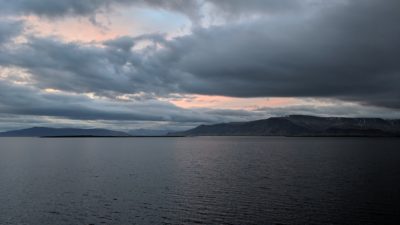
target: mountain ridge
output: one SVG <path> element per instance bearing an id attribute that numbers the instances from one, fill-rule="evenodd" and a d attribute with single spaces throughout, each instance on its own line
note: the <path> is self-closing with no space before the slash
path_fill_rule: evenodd
<path id="1" fill-rule="evenodd" d="M 105 129 L 94 128 L 92 129 L 70 128 L 61 128 L 39 127 L 33 127 L 31 128 L 8 131 L 4 132 L 0 132 L 0 137 L 45 137 L 68 136 L 97 136 L 101 137 L 102 136 L 107 137 L 105 136 L 114 137 L 123 137 L 130 136 L 129 134 L 124 132 Z"/>
<path id="2" fill-rule="evenodd" d="M 359 118 L 337 117 L 321 117 L 305 115 L 291 115 L 282 117 L 273 117 L 266 119 L 244 122 L 224 123 L 209 125 L 201 125 L 195 128 L 182 132 L 170 133 L 170 135 L 197 136 L 349 136 L 390 137 L 395 136 L 400 138 L 400 120 L 396 119 L 391 120 L 378 118 Z"/>

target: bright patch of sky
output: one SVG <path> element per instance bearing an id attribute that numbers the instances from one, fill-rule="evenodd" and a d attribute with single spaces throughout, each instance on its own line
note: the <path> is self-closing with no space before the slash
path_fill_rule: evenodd
<path id="1" fill-rule="evenodd" d="M 43 36 L 55 36 L 63 39 L 66 41 L 80 41 L 85 42 L 102 41 L 126 35 L 131 36 L 140 36 L 138 35 L 157 33 L 164 34 L 168 37 L 173 37 L 189 33 L 191 28 L 191 21 L 184 15 L 160 9 L 156 9 L 141 7 L 129 7 L 124 9 L 116 10 L 106 14 L 97 14 L 94 18 L 70 17 L 52 20 L 45 18 L 34 16 L 26 16 L 22 17 L 28 24 L 28 33 Z"/>

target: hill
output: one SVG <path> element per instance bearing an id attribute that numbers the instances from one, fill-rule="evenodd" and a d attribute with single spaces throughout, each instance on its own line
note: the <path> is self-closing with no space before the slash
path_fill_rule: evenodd
<path id="1" fill-rule="evenodd" d="M 37 127 L 32 128 L 9 131 L 0 133 L 0 137 L 40 137 L 47 136 L 45 137 L 66 136 L 92 136 L 107 137 L 105 136 L 114 137 L 125 137 L 130 135 L 123 132 L 115 131 L 104 129 L 90 129 L 68 128 L 59 128 Z"/>
<path id="2" fill-rule="evenodd" d="M 197 136 L 364 136 L 373 137 L 400 136 L 400 120 L 388 120 L 377 118 L 354 118 L 332 117 L 323 117 L 296 115 L 281 117 L 272 117 L 268 119 L 246 122 L 225 123 L 212 125 L 202 125 L 188 131 L 173 133 L 170 135 Z"/>

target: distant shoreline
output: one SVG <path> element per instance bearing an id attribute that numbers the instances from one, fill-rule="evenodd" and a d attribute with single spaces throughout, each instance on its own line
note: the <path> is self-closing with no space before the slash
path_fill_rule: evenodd
<path id="1" fill-rule="evenodd" d="M 270 135 L 272 136 L 264 135 L 200 135 L 196 136 L 41 136 L 37 138 L 178 138 L 199 137 L 275 137 L 296 138 L 400 138 L 400 136 L 364 136 L 360 135 L 346 136 L 325 136 L 321 135 L 321 136 L 317 135 L 311 136 L 313 135 L 307 136 L 283 136 L 275 135 L 277 136 Z"/>
<path id="2" fill-rule="evenodd" d="M 83 135 L 79 135 L 75 136 L 41 136 L 38 138 L 166 138 L 187 137 L 185 136 L 101 136 Z"/>
<path id="3" fill-rule="evenodd" d="M 327 138 L 339 138 L 348 139 L 352 138 L 371 139 L 400 139 L 400 136 L 255 136 L 238 135 L 236 136 L 126 136 L 128 137 L 120 136 L 37 136 L 39 137 L 33 136 L 16 136 L 0 137 L 0 139 L 13 138 L 29 138 L 52 139 L 103 139 L 101 138 L 108 139 L 127 139 L 131 138 L 133 139 L 144 138 L 148 139 L 153 138 L 160 138 L 164 139 L 173 138 L 203 138 L 205 137 L 212 138 L 224 137 L 239 138 L 286 138 L 290 139 L 301 138 L 307 139 L 308 138 L 316 138 L 320 139 Z"/>

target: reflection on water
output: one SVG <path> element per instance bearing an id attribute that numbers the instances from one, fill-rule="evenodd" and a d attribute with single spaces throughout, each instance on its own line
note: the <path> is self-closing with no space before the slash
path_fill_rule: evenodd
<path id="1" fill-rule="evenodd" d="M 273 138 L 251 137 L 199 137 L 195 138 L 143 138 L 121 139 L 64 139 L 8 138 L 0 139 L 0 214 L 0 224 L 39 224 L 43 225 L 68 224 L 394 224 L 400 213 L 400 139 L 334 138 Z"/>

